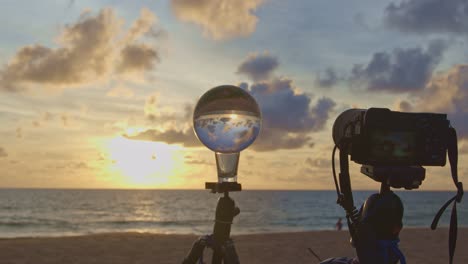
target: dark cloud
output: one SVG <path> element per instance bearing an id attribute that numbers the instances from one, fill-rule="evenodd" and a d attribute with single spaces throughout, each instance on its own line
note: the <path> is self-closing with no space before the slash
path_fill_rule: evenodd
<path id="1" fill-rule="evenodd" d="M 172 0 L 171 5 L 176 17 L 183 21 L 193 23 L 202 27 L 205 35 L 217 40 L 223 40 L 238 37 L 247 37 L 255 31 L 258 18 L 253 13 L 258 6 L 260 6 L 263 0 L 239 0 L 235 1 L 229 0 Z"/>
<path id="2" fill-rule="evenodd" d="M 456 109 L 455 111 L 451 112 L 448 113 L 448 117 L 452 125 L 457 131 L 458 138 L 465 140 L 468 140 L 468 122 L 467 124 L 468 116 L 468 112 L 466 109 L 466 102 L 464 105 L 465 109 Z"/>
<path id="3" fill-rule="evenodd" d="M 149 129 L 145 131 L 134 135 L 125 135 L 123 136 L 129 139 L 149 141 L 164 142 L 168 144 L 180 144 L 186 147 L 198 147 L 203 146 L 198 140 L 192 130 L 183 131 L 171 130 L 161 131 L 153 129 Z"/>
<path id="4" fill-rule="evenodd" d="M 65 26 L 59 37 L 57 48 L 51 48 L 37 44 L 22 47 L 6 65 L 0 69 L 0 89 L 14 92 L 22 90 L 32 84 L 56 88 L 63 88 L 84 85 L 108 78 L 113 72 L 136 71 L 143 71 L 152 69 L 153 63 L 157 61 L 158 57 L 154 49 L 142 43 L 135 43 L 136 39 L 149 31 L 149 25 L 154 19 L 154 15 L 148 10 L 142 11 L 142 15 L 125 36 L 122 41 L 121 34 L 121 20 L 116 16 L 111 8 L 104 8 L 96 16 L 88 11 L 82 13 L 77 23 Z M 135 63 L 136 58 L 140 59 L 145 56 L 141 61 Z"/>
<path id="5" fill-rule="evenodd" d="M 328 118 L 335 105 L 334 101 L 328 98 L 321 98 L 312 106 L 311 99 L 307 94 L 298 93 L 293 85 L 292 79 L 281 79 L 277 78 L 270 81 L 252 84 L 248 89 L 257 101 L 262 111 L 262 131 L 259 137 L 251 148 L 258 151 L 267 151 L 279 149 L 290 149 L 303 147 L 310 143 L 310 139 L 309 133 L 323 129 Z"/>
<path id="6" fill-rule="evenodd" d="M 249 90 L 256 100 L 261 108 L 262 112 L 263 123 L 273 129 L 284 129 L 290 132 L 304 132 L 317 131 L 322 129 L 328 116 L 329 112 L 335 105 L 334 101 L 328 98 L 322 98 L 318 100 L 315 106 L 311 106 L 311 97 L 305 94 L 297 92 L 292 80 L 285 78 L 277 78 L 267 82 L 256 83 L 250 86 Z"/>
<path id="7" fill-rule="evenodd" d="M 395 49 L 392 53 L 380 52 L 374 54 L 370 62 L 366 65 L 355 65 L 352 70 L 351 82 L 355 85 L 364 85 L 370 91 L 384 91 L 396 93 L 407 92 L 415 92 L 423 89 L 425 85 L 431 77 L 434 69 L 442 58 L 442 54 L 446 47 L 445 43 L 439 40 L 431 41 L 425 51 L 421 47 L 406 49 Z"/>
<path id="8" fill-rule="evenodd" d="M 266 53 L 260 54 L 252 54 L 247 57 L 239 66 L 237 70 L 237 73 L 243 74 L 250 78 L 251 80 L 255 81 L 259 81 L 268 79 L 276 68 L 280 65 L 277 58 L 265 52 Z"/>
<path id="9" fill-rule="evenodd" d="M 414 109 L 413 108 L 412 104 L 407 101 L 403 100 L 402 100 L 398 102 L 397 107 L 397 111 L 410 112 Z"/>
<path id="10" fill-rule="evenodd" d="M 121 60 L 116 70 L 120 73 L 133 72 L 144 72 L 153 69 L 156 62 L 159 62 L 159 56 L 154 47 L 150 46 L 146 44 L 132 44 L 127 46 L 121 50 Z"/>
<path id="11" fill-rule="evenodd" d="M 155 45 L 135 42 L 142 36 L 148 35 L 151 36 L 157 36 L 158 34 L 155 24 L 157 19 L 153 13 L 147 9 L 142 9 L 140 16 L 133 24 L 129 30 L 125 38 L 125 43 L 126 43 L 120 51 L 120 59 L 115 71 L 119 73 L 142 73 L 153 69 L 155 64 L 160 61 L 159 55 L 154 46 Z"/>
<path id="12" fill-rule="evenodd" d="M 0 148 L 0 158 L 8 157 L 8 155 L 5 149 L 1 147 Z"/>
<path id="13" fill-rule="evenodd" d="M 402 1 L 398 4 L 392 3 L 388 5 L 385 11 L 385 21 L 388 26 L 399 30 L 403 32 L 414 33 L 454 33 L 458 34 L 463 33 L 468 33 L 468 2 L 465 0 L 408 0 Z"/>
<path id="14" fill-rule="evenodd" d="M 332 68 L 327 68 L 324 72 L 318 75 L 315 81 L 316 85 L 320 86 L 318 87 L 329 88 L 335 86 L 338 82 L 342 80 L 342 78 L 338 76 L 338 75 L 334 69 Z"/>

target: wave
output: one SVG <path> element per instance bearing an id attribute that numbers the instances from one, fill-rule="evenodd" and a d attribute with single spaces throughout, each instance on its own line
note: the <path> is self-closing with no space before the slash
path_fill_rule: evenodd
<path id="1" fill-rule="evenodd" d="M 171 226 L 169 225 L 180 226 L 194 225 L 203 224 L 212 224 L 213 221 L 201 220 L 197 219 L 195 220 L 168 220 L 164 221 L 148 220 L 122 220 L 102 221 L 88 222 L 89 224 L 110 225 L 128 225 L 149 226 Z"/>

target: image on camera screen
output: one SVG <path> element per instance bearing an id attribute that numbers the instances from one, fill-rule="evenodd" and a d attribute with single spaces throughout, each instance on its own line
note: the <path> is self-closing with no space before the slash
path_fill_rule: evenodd
<path id="1" fill-rule="evenodd" d="M 385 161 L 400 160 L 412 160 L 415 156 L 415 132 L 399 131 L 390 131 L 376 130 L 371 133 L 370 138 L 370 153 L 371 157 L 377 160 Z"/>

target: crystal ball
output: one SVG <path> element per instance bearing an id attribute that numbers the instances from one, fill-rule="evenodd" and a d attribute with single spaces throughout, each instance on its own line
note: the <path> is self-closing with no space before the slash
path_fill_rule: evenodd
<path id="1" fill-rule="evenodd" d="M 220 153 L 231 153 L 240 152 L 252 144 L 260 132 L 261 124 L 261 113 L 258 105 L 254 98 L 246 91 L 236 86 L 228 85 L 223 85 L 211 89 L 204 94 L 199 100 L 194 110 L 193 121 L 194 130 L 198 138 L 205 146 L 214 151 Z"/>

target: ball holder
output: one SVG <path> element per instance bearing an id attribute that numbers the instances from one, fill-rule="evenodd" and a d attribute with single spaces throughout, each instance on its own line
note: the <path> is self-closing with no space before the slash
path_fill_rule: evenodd
<path id="1" fill-rule="evenodd" d="M 241 191 L 241 184 L 237 183 L 237 174 L 240 152 L 253 143 L 259 133 L 261 125 L 261 115 L 260 110 L 255 100 L 247 91 L 235 86 L 226 85 L 213 88 L 204 94 L 199 100 L 194 111 L 193 122 L 195 134 L 204 145 L 215 153 L 218 178 L 218 182 L 205 182 L 205 189 L 209 189 L 213 193 L 220 193 L 225 194 L 217 200 L 214 225 L 212 234 L 203 236 L 197 239 L 182 263 L 187 264 L 203 263 L 204 248 L 208 247 L 213 250 L 212 264 L 240 264 L 233 240 L 230 237 L 231 227 L 233 220 L 240 212 L 233 199 L 229 196 L 229 192 Z"/>
<path id="2" fill-rule="evenodd" d="M 230 237 L 231 226 L 234 218 L 236 216 L 240 213 L 240 209 L 235 204 L 234 200 L 229 195 L 229 191 L 241 191 L 241 185 L 236 182 L 224 182 L 222 183 L 212 182 L 205 183 L 206 189 L 210 189 L 212 193 L 224 193 L 224 196 L 219 198 L 216 208 L 215 217 L 215 221 L 213 230 L 213 234 L 203 236 L 197 239 L 194 243 L 191 250 L 182 263 L 187 264 L 203 263 L 203 257 L 204 249 L 207 247 L 213 250 L 212 260 L 212 264 L 219 264 L 223 263 L 228 264 L 236 264 L 240 263 L 233 241 Z"/>

